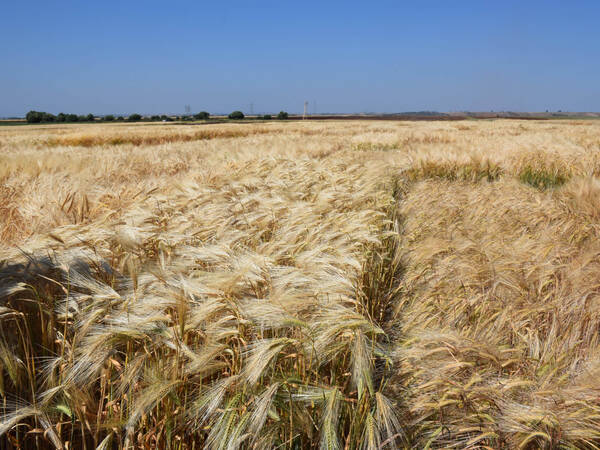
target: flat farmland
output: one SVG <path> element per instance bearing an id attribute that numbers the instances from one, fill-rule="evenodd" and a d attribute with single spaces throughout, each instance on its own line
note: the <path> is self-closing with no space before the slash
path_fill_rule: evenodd
<path id="1" fill-rule="evenodd" d="M 600 120 L 337 121 L 333 120 L 206 124 L 97 124 L 2 126 L 0 132 L 0 447 L 5 448 L 506 448 L 599 448 L 600 436 Z"/>

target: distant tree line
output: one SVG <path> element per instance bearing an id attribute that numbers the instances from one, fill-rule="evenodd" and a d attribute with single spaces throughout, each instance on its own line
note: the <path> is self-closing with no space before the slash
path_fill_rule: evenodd
<path id="1" fill-rule="evenodd" d="M 26 115 L 26 120 L 28 123 L 61 122 L 88 122 L 96 120 L 94 114 L 82 115 L 60 113 L 56 116 L 50 113 L 45 112 L 33 111 L 29 111 Z"/>
<path id="2" fill-rule="evenodd" d="M 98 119 L 106 122 L 121 121 L 127 121 L 131 122 L 142 121 L 157 121 L 170 122 L 176 120 L 184 121 L 203 120 L 208 120 L 211 114 L 205 111 L 202 111 L 193 115 L 183 116 L 173 116 L 161 115 L 143 116 L 137 113 L 134 113 L 128 116 L 116 116 L 111 114 L 100 117 Z M 97 118 L 93 114 L 83 115 L 60 113 L 56 115 L 47 112 L 33 111 L 27 113 L 25 118 L 28 123 L 43 123 L 66 122 L 95 122 Z M 244 120 L 245 116 L 242 111 L 234 111 L 227 116 L 232 120 Z M 288 113 L 284 111 L 280 111 L 276 117 L 279 121 L 288 119 Z M 272 116 L 269 114 L 254 116 L 259 120 L 272 120 Z"/>
<path id="3" fill-rule="evenodd" d="M 35 111 L 33 110 L 26 114 L 25 118 L 28 123 L 43 123 L 66 122 L 94 122 L 97 118 L 93 114 L 81 115 L 66 113 L 60 113 L 56 115 L 46 112 Z M 116 117 L 113 115 L 107 115 L 98 119 L 110 122 L 111 121 L 137 121 L 144 120 L 140 114 L 134 113 L 127 117 L 121 116 Z"/>
<path id="4" fill-rule="evenodd" d="M 241 120 L 245 118 L 243 112 L 236 110 L 229 114 L 228 118 L 232 120 Z M 277 116 L 277 120 L 287 120 L 289 116 L 287 112 L 283 111 L 280 111 Z M 255 116 L 256 119 L 261 120 L 272 120 L 272 115 L 268 114 L 263 115 L 259 115 Z"/>

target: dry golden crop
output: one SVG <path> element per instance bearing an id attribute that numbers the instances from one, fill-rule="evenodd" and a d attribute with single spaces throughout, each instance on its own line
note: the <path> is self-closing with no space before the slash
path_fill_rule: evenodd
<path id="1" fill-rule="evenodd" d="M 450 448 L 600 448 L 600 287 L 600 123 L 595 121 L 307 122 L 194 125 L 99 124 L 0 127 L 0 443 L 3 448 Z"/>

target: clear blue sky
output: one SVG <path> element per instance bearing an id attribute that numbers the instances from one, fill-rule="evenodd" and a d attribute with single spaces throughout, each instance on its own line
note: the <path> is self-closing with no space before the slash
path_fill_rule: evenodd
<path id="1" fill-rule="evenodd" d="M 255 112 L 301 111 L 305 100 L 319 112 L 389 112 L 423 110 L 500 110 L 533 111 L 547 110 L 600 111 L 600 1 L 591 1 L 341 1 L 182 1 L 16 2 L 4 0 L 0 15 L 0 116 L 22 115 L 31 108 L 51 112 L 98 113 L 181 113 L 189 103 L 193 111 L 228 112 L 236 108 L 248 112 L 253 101 Z"/>

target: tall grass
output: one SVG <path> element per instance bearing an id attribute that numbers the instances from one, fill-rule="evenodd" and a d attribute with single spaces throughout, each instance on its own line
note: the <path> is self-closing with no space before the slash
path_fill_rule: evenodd
<path id="1" fill-rule="evenodd" d="M 593 198 L 586 194 L 596 185 L 568 186 L 548 196 L 507 179 L 493 184 L 473 184 L 469 189 L 443 181 L 428 181 L 418 184 L 408 195 L 400 211 L 405 219 L 405 277 L 403 281 L 403 300 L 396 305 L 396 320 L 402 327 L 395 354 L 398 371 L 393 385 L 398 395 L 408 394 L 408 416 L 412 417 L 413 443 L 419 447 L 598 448 L 600 436 L 598 351 L 600 347 L 597 331 L 600 321 L 596 306 L 599 297 L 595 280 L 600 275 L 597 216 L 580 213 L 594 209 L 585 205 Z"/>
<path id="2" fill-rule="evenodd" d="M 174 133 L 174 132 L 155 134 L 128 134 L 114 135 L 88 134 L 72 135 L 56 137 L 50 137 L 37 143 L 38 146 L 43 148 L 63 146 L 74 147 L 116 146 L 129 144 L 136 146 L 161 145 L 179 142 L 187 142 L 216 139 L 244 137 L 254 135 L 271 133 L 272 131 L 267 129 L 253 128 L 249 128 L 243 130 L 217 129 L 198 130 L 192 133 Z"/>
<path id="3" fill-rule="evenodd" d="M 3 129 L 0 133 L 0 442 L 2 448 L 548 448 L 596 448 L 600 446 L 598 371 L 599 190 L 596 122 L 574 127 L 567 122 L 528 123 L 476 122 L 465 128 L 446 123 L 307 123 L 206 126 L 207 139 L 194 127 L 97 126 L 89 148 L 78 139 L 92 134 L 85 126 Z"/>
<path id="4" fill-rule="evenodd" d="M 543 190 L 563 185 L 567 180 L 567 176 L 559 172 L 542 168 L 537 168 L 530 166 L 525 166 L 519 174 L 519 178 L 522 182 L 538 189 Z"/>
<path id="5" fill-rule="evenodd" d="M 490 182 L 498 180 L 504 171 L 501 166 L 489 160 L 483 161 L 477 158 L 473 157 L 468 161 L 439 161 L 428 159 L 424 160 L 422 159 L 405 171 L 405 175 L 409 180 L 414 181 L 426 178 L 441 179 L 452 181 L 468 181 L 473 182 L 486 181 Z"/>
<path id="6" fill-rule="evenodd" d="M 89 449 L 101 445 L 132 446 L 236 448 L 242 445 L 264 448 L 280 446 L 306 448 L 321 443 L 322 447 L 373 448 L 384 442 L 392 446 L 404 436 L 393 402 L 384 395 L 390 361 L 383 325 L 394 284 L 395 231 L 386 211 L 394 211 L 394 199 L 369 170 L 286 160 L 281 162 L 262 161 L 245 169 L 240 178 L 210 190 L 191 184 L 170 200 L 148 201 L 143 212 L 132 213 L 106 237 L 104 245 L 81 246 L 80 242 L 98 240 L 97 229 L 73 239 L 58 232 L 51 237 L 62 250 L 53 256 L 28 255 L 20 265 L 13 262 L 2 270 L 2 295 L 6 310 L 6 328 L 13 331 L 14 340 L 3 341 L 17 355 L 15 367 L 6 364 L 5 383 L 20 403 L 6 403 L 3 429 L 6 440 L 34 446 L 54 440 L 54 444 Z M 268 168 L 264 181 L 254 177 Z"/>

